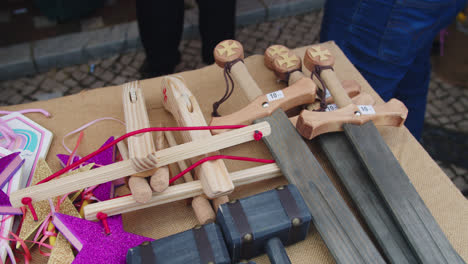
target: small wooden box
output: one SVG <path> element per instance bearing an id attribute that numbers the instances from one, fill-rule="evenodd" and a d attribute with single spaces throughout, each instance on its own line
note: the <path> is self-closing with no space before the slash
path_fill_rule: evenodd
<path id="1" fill-rule="evenodd" d="M 279 188 L 235 201 L 222 205 L 218 211 L 217 216 L 217 223 L 221 226 L 231 258 L 235 262 L 245 259 L 249 259 L 259 255 L 265 253 L 265 246 L 268 240 L 277 236 L 285 246 L 292 244 L 305 239 L 310 225 L 311 216 L 304 201 L 296 187 L 292 184 Z M 246 242 L 245 237 L 246 233 L 250 233 L 252 237 L 250 242 Z M 295 219 L 295 226 L 293 223 L 293 218 L 299 218 L 299 223 Z"/>
<path id="2" fill-rule="evenodd" d="M 127 254 L 126 260 L 128 264 L 152 263 L 163 264 L 185 264 L 190 263 L 197 264 L 206 264 L 210 262 L 218 264 L 227 264 L 231 263 L 223 238 L 220 228 L 216 224 L 212 223 L 201 226 L 198 226 L 193 229 L 147 243 L 142 244 L 129 250 Z M 214 259 L 208 259 L 211 255 Z"/>

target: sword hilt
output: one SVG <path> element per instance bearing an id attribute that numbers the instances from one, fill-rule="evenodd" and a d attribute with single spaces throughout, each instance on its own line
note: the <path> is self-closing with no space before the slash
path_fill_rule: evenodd
<path id="1" fill-rule="evenodd" d="M 239 87 L 243 90 L 247 97 L 249 101 L 252 101 L 259 96 L 263 94 L 262 90 L 258 86 L 257 84 L 249 73 L 245 65 L 242 60 L 244 57 L 244 51 L 241 43 L 235 40 L 224 40 L 217 45 L 214 50 L 214 57 L 217 65 L 222 68 L 229 67 L 232 75 Z"/>

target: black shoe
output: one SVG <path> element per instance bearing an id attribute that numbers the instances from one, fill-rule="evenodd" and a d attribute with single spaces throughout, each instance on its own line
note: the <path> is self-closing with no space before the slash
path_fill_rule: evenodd
<path id="1" fill-rule="evenodd" d="M 142 79 L 146 79 L 173 74 L 175 66 L 173 67 L 167 67 L 164 69 L 160 69 L 156 70 L 152 69 L 152 68 L 146 59 L 145 60 L 142 65 L 139 69 Z"/>

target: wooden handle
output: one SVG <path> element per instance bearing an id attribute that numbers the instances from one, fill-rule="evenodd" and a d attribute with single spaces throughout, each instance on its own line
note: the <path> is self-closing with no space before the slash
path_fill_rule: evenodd
<path id="1" fill-rule="evenodd" d="M 151 198 L 152 194 L 152 191 L 149 184 L 148 183 L 146 178 L 142 177 L 134 176 L 130 176 L 128 180 L 128 186 L 131 192 L 133 197 L 136 201 L 140 203 L 144 203 L 148 202 Z M 123 160 L 128 160 L 128 149 L 124 142 L 122 141 L 121 141 L 117 143 L 117 146 L 121 155 Z"/>
<path id="2" fill-rule="evenodd" d="M 351 80 L 345 80 L 341 82 L 343 87 L 345 91 L 352 100 L 354 104 L 360 104 L 375 105 L 375 100 L 368 94 L 364 94 L 364 100 L 362 96 L 360 98 L 361 87 L 357 81 Z M 320 102 L 315 102 L 315 103 L 308 105 L 306 108 L 311 111 L 318 110 L 320 107 Z M 334 100 L 333 96 L 329 96 L 327 97 L 326 98 L 326 103 L 329 104 L 333 104 Z M 358 100 L 363 100 L 363 102 L 364 103 L 356 103 L 360 101 Z M 373 103 L 365 103 L 365 101 L 369 102 L 370 101 Z M 291 80 L 290 78 L 290 83 L 294 83 Z"/>
<path id="3" fill-rule="evenodd" d="M 138 81 L 123 84 L 123 91 L 122 95 L 127 134 L 128 133 L 136 130 L 150 127 L 148 115 L 143 94 L 138 82 Z M 156 151 L 151 133 L 146 133 L 128 138 L 129 159 L 134 160 L 136 166 L 140 166 L 144 169 L 150 170 L 140 173 L 138 173 L 134 176 L 139 176 L 146 177 L 151 175 L 155 172 L 154 167 L 149 164 L 147 157 L 153 155 Z"/>
<path id="4" fill-rule="evenodd" d="M 164 95 L 164 106 L 166 110 L 172 113 L 179 126 L 205 126 L 207 125 L 202 112 L 195 98 L 181 79 L 174 77 L 164 77 L 162 81 L 162 91 Z M 222 160 L 216 160 L 203 163 L 196 168 L 196 172 L 202 183 L 205 193 L 210 199 L 228 194 L 233 191 L 234 186 L 229 176 L 226 166 Z M 208 139 L 212 137 L 211 133 L 206 130 L 200 130 L 196 131 L 187 131 L 181 134 L 185 143 L 199 139 Z M 194 161 L 198 160 L 203 157 L 196 157 Z"/>
<path id="5" fill-rule="evenodd" d="M 229 115 L 218 117 L 213 117 L 211 121 L 210 125 L 214 126 L 223 125 L 249 125 L 255 120 L 270 115 L 279 108 L 281 108 L 286 111 L 287 110 L 295 107 L 301 105 L 313 103 L 316 99 L 316 84 L 309 78 L 302 78 L 301 80 L 290 86 L 276 92 L 260 96 L 250 103 L 250 104 L 238 111 Z M 213 130 L 212 133 L 217 134 L 225 131 L 217 130 Z"/>
<path id="6" fill-rule="evenodd" d="M 375 100 L 370 94 L 364 93 L 362 93 L 352 97 L 352 100 L 353 104 L 358 105 L 375 105 Z M 299 115 L 289 118 L 289 119 L 295 128 L 296 126 L 297 120 L 299 119 Z M 307 106 L 307 110 L 312 111 L 318 109 L 319 107 L 314 104 L 311 104 Z M 327 131 L 326 133 L 329 132 L 333 132 L 331 131 Z"/>
<path id="7" fill-rule="evenodd" d="M 291 264 L 291 262 L 284 247 L 284 246 L 279 238 L 275 237 L 273 238 L 268 240 L 265 246 L 265 250 L 268 256 L 271 263 L 286 264 Z"/>
<path id="8" fill-rule="evenodd" d="M 310 71 L 314 71 L 316 65 L 323 66 L 333 66 L 335 59 L 334 57 L 327 48 L 319 44 L 320 45 L 315 45 L 307 49 L 304 58 L 304 64 Z M 320 75 L 326 84 L 331 93 L 334 98 L 334 100 L 338 107 L 344 107 L 352 103 L 350 98 L 344 91 L 344 89 L 336 75 L 336 73 L 331 69 L 325 69 L 321 71 Z"/>
<path id="9" fill-rule="evenodd" d="M 153 191 L 157 192 L 161 192 L 167 189 L 169 185 L 169 181 L 170 175 L 169 168 L 168 166 L 165 166 L 158 168 L 152 175 L 150 179 L 150 185 Z M 166 148 L 164 141 L 164 132 L 162 131 L 157 131 L 156 134 L 156 148 L 157 150 L 161 150 Z"/>
<path id="10" fill-rule="evenodd" d="M 210 203 L 203 195 L 199 195 L 201 196 L 194 197 L 192 201 L 192 207 L 194 211 L 196 217 L 200 224 L 206 224 L 215 221 L 216 216 Z M 170 131 L 165 131 L 164 133 L 170 147 L 178 145 L 172 132 Z M 181 171 L 187 169 L 188 167 L 185 161 L 178 161 L 178 165 Z M 191 182 L 194 180 L 190 172 L 189 172 L 184 175 L 185 182 Z"/>
<path id="11" fill-rule="evenodd" d="M 250 75 L 245 65 L 242 61 L 237 61 L 231 68 L 231 73 L 233 77 L 236 82 L 242 89 L 250 101 L 252 101 L 259 96 L 260 96 L 264 93 L 262 91 L 254 80 Z M 226 63 L 231 62 L 237 59 L 243 59 L 244 57 L 243 48 L 240 42 L 233 40 L 224 40 L 217 45 L 214 50 L 214 57 L 217 65 L 224 69 Z"/>
<path id="12" fill-rule="evenodd" d="M 290 74 L 289 78 L 293 78 L 297 81 L 304 77 L 295 73 L 295 71 L 300 71 L 302 68 L 302 62 L 299 56 L 297 56 L 294 52 L 290 50 L 286 47 L 281 45 L 274 45 L 267 48 L 265 52 L 264 59 L 264 63 L 267 68 L 271 69 L 280 80 L 286 81 L 286 80 Z"/>
<path id="13" fill-rule="evenodd" d="M 329 132 L 342 131 L 343 129 L 343 124 L 352 124 L 361 125 L 371 120 L 378 126 L 402 126 L 407 116 L 408 110 L 400 100 L 392 99 L 390 101 L 384 104 L 372 106 L 374 114 L 364 114 L 365 112 L 358 108 L 356 105 L 352 104 L 331 112 L 316 112 L 304 110 L 300 115 L 297 121 L 296 128 L 303 137 L 311 139 L 321 134 Z M 355 114 L 359 111 L 361 114 L 357 115 Z"/>
<path id="14" fill-rule="evenodd" d="M 10 194 L 10 201 L 13 207 L 18 208 L 23 206 L 21 200 L 25 197 L 31 197 L 33 202 L 41 201 L 50 198 L 76 191 L 88 187 L 114 180 L 143 171 L 140 167 L 135 166 L 133 161 L 129 160 L 125 160 L 120 162 L 115 163 L 88 171 L 78 173 L 71 177 L 60 178 L 38 185 L 34 185 L 14 192 Z M 162 150 L 156 152 L 153 159 L 153 163 L 155 167 L 160 167 L 182 160 L 191 158 L 254 140 L 253 136 L 255 131 L 259 131 L 265 136 L 271 135 L 271 128 L 268 122 L 262 122 L 257 124 L 227 132 L 222 134 L 213 136 L 209 138 L 186 143 L 170 148 Z"/>
<path id="15" fill-rule="evenodd" d="M 132 197 L 125 196 L 102 202 L 90 204 L 84 210 L 86 219 L 91 220 L 97 220 L 96 215 L 99 211 L 108 214 L 108 216 L 120 214 L 154 206 L 197 196 L 203 194 L 202 186 L 200 181 L 194 181 L 170 186 L 165 192 L 159 193 L 154 192 L 152 198 L 149 202 L 144 204 L 136 203 Z M 267 164 L 231 173 L 230 176 L 236 186 L 240 186 L 278 177 L 282 175 L 280 170 L 276 164 Z"/>

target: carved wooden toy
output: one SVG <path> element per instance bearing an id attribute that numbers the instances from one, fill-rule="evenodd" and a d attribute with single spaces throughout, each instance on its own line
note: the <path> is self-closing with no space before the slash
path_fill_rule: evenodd
<path id="1" fill-rule="evenodd" d="M 248 73 L 248 71 L 245 65 L 242 61 L 244 57 L 243 47 L 239 41 L 233 40 L 224 40 L 217 45 L 214 50 L 214 57 L 217 65 L 223 68 L 227 67 L 233 74 L 235 81 L 241 85 L 247 87 L 252 87 L 246 93 L 247 98 L 251 101 L 264 94 L 259 87 L 255 85 L 255 81 L 253 79 Z"/>
<path id="2" fill-rule="evenodd" d="M 305 203 L 295 185 L 288 185 L 282 187 L 245 198 L 222 205 L 217 214 L 217 222 L 221 227 L 224 234 L 229 252 L 234 263 L 244 259 L 249 259 L 262 254 L 267 253 L 272 263 L 290 263 L 289 258 L 285 250 L 283 245 L 287 246 L 305 239 L 307 235 L 311 220 L 311 216 Z"/>
<path id="3" fill-rule="evenodd" d="M 311 216 L 304 201 L 294 185 L 287 185 L 282 187 L 221 205 L 220 209 L 217 214 L 217 224 L 213 223 L 201 226 L 197 226 L 193 229 L 138 246 L 129 250 L 127 254 L 127 263 L 198 263 L 202 264 L 209 263 L 246 263 L 248 259 L 267 253 L 271 263 L 282 264 L 291 263 L 284 247 L 306 239 L 311 220 Z"/>
<path id="4" fill-rule="evenodd" d="M 270 126 L 266 123 L 262 123 L 241 128 L 206 139 L 200 139 L 173 147 L 157 151 L 142 159 L 137 158 L 126 160 L 109 165 L 94 169 L 90 171 L 76 174 L 76 176 L 56 179 L 41 184 L 28 187 L 15 192 L 10 195 L 10 201 L 13 207 L 19 207 L 23 206 L 21 201 L 24 197 L 28 197 L 35 201 L 39 201 L 76 191 L 81 189 L 117 179 L 140 172 L 145 171 L 153 167 L 161 167 L 178 161 L 187 159 L 254 140 L 253 136 L 255 131 L 259 131 L 264 135 L 270 135 Z"/>
<path id="5" fill-rule="evenodd" d="M 230 264 L 231 262 L 220 228 L 215 223 L 212 223 L 201 226 L 197 226 L 190 230 L 176 234 L 150 242 L 145 242 L 138 246 L 130 249 L 127 253 L 126 260 L 127 264 L 153 263 L 164 264 L 206 264 L 210 263 L 223 264 Z"/>
<path id="6" fill-rule="evenodd" d="M 268 136 L 264 136 L 263 140 L 267 145 L 286 179 L 291 183 L 296 185 L 305 201 L 313 218 L 314 224 L 327 246 L 338 263 L 381 263 L 385 262 L 375 247 L 330 180 L 320 164 L 312 154 L 308 146 L 292 125 L 282 109 L 278 109 L 270 116 L 253 122 L 260 123 L 266 121 L 271 125 L 272 133 Z M 252 88 L 241 83 L 240 87 L 244 92 Z M 254 81 L 252 85 L 258 87 Z M 232 76 L 238 79 L 240 77 Z"/>
<path id="7" fill-rule="evenodd" d="M 275 71 L 282 79 L 289 71 L 292 79 L 298 80 L 293 84 L 281 90 L 264 95 L 260 95 L 252 101 L 245 107 L 240 110 L 226 116 L 213 117 L 210 124 L 214 126 L 230 124 L 231 125 L 241 124 L 246 125 L 250 124 L 255 120 L 259 118 L 271 115 L 276 110 L 280 108 L 286 111 L 295 107 L 302 105 L 310 104 L 316 101 L 316 94 L 317 86 L 310 78 L 306 78 L 300 71 L 302 65 L 300 58 L 283 46 L 275 45 L 276 49 L 272 48 L 265 52 L 265 64 L 271 63 L 270 67 L 279 69 Z M 256 85 L 252 78 L 247 71 L 231 71 L 234 79 L 250 80 L 247 82 L 239 82 L 240 87 L 253 87 L 246 90 L 246 94 L 252 90 L 257 90 Z M 218 65 L 225 65 L 226 61 L 232 60 L 235 61 L 243 57 L 243 51 L 240 43 L 236 43 L 237 51 L 228 58 L 219 54 L 215 49 L 215 59 Z M 354 82 L 347 81 L 346 86 L 347 90 L 351 96 L 357 95 L 361 87 Z M 225 130 L 213 130 L 213 134 L 225 132 Z M 227 42 L 223 40 L 219 45 Z M 287 49 L 287 53 L 281 54 Z M 242 62 L 236 62 L 236 65 Z"/>
<path id="8" fill-rule="evenodd" d="M 195 98 L 191 93 L 182 80 L 176 77 L 165 77 L 162 82 L 163 104 L 165 109 L 173 115 L 179 126 L 205 126 L 207 125 L 202 112 Z M 207 161 L 196 168 L 196 173 L 203 185 L 205 194 L 210 198 L 214 198 L 226 195 L 232 192 L 234 187 L 226 167 L 222 160 Z M 208 139 L 213 138 L 209 130 L 199 130 L 197 131 L 186 131 L 180 132 L 185 143 L 199 139 Z M 192 158 L 193 162 L 205 156 Z"/>
<path id="9" fill-rule="evenodd" d="M 354 152 L 342 133 L 328 133 L 320 135 L 316 138 L 340 179 L 348 191 L 360 213 L 363 217 L 380 246 L 384 249 L 384 253 L 391 263 L 415 263 L 416 259 L 409 246 L 388 211 L 379 193 L 371 181 L 367 172 L 360 163 L 359 159 Z M 369 94 L 363 93 L 358 97 L 352 99 L 353 103 L 357 105 L 373 105 L 376 103 Z M 290 78 L 286 80 L 289 84 L 294 83 L 294 79 Z M 297 123 L 290 118 L 294 125 Z M 368 98 L 361 98 L 365 95 Z M 307 109 L 310 109 L 308 105 Z"/>
<path id="10" fill-rule="evenodd" d="M 143 160 L 147 164 L 140 164 L 141 168 L 146 168 L 150 167 L 150 169 L 139 173 L 133 174 L 129 180 L 129 186 L 132 193 L 135 194 L 134 198 L 140 202 L 146 202 L 152 197 L 150 192 L 148 196 L 148 182 L 144 179 L 137 179 L 132 177 L 146 177 L 151 176 L 151 186 L 154 191 L 161 192 L 167 188 L 169 183 L 169 172 L 166 166 L 159 168 L 152 168 L 151 161 L 145 159 L 157 150 L 156 149 L 151 132 L 128 138 L 128 159 Z M 150 127 L 148 115 L 143 94 L 138 82 L 137 81 L 128 83 L 123 85 L 123 91 L 122 95 L 127 133 L 137 130 Z M 159 137 L 163 137 L 161 133 Z"/>
<path id="11" fill-rule="evenodd" d="M 374 106 L 368 105 L 361 106 L 355 105 L 346 93 L 337 93 L 336 90 L 342 91 L 344 90 L 342 85 L 331 68 L 334 63 L 334 58 L 327 49 L 323 48 L 319 45 L 308 49 L 305 55 L 304 64 L 309 70 L 314 71 L 316 66 L 324 67 L 319 74 L 330 91 L 339 110 L 319 115 L 315 112 L 311 111 L 303 111 L 299 118 L 296 126 L 301 134 L 305 137 L 309 139 L 326 132 L 342 131 L 343 124 L 348 123 L 361 125 L 371 120 L 377 125 L 382 126 L 402 126 L 407 116 L 407 109 L 400 101 L 393 99 L 385 104 Z"/>
<path id="12" fill-rule="evenodd" d="M 85 207 L 84 211 L 86 220 L 97 220 L 96 214 L 99 212 L 105 213 L 110 216 L 138 210 L 155 206 L 198 196 L 203 194 L 203 189 L 199 180 L 193 180 L 195 181 L 183 183 L 168 187 L 168 189 L 161 193 L 153 192 L 152 198 L 144 204 L 136 202 L 131 196 L 125 196 L 102 202 L 91 204 Z M 230 173 L 230 177 L 236 187 L 264 180 L 275 178 L 282 175 L 280 170 L 276 164 L 268 164 L 260 166 Z"/>
<path id="13" fill-rule="evenodd" d="M 387 208 L 387 212 L 391 215 L 396 225 L 407 241 L 418 263 L 465 263 L 460 257 L 449 242 L 396 159 L 374 125 L 373 121 L 369 121 L 362 125 L 346 124 L 342 126 L 348 141 L 361 161 L 362 166 L 366 169 L 371 180 Z M 353 107 L 350 99 L 345 94 L 335 73 L 330 69 L 323 69 L 320 74 L 330 90 L 338 107 L 343 108 Z M 324 47 L 317 44 L 306 51 L 305 64 L 310 70 L 316 66 L 333 66 L 334 56 Z M 298 122 L 298 129 L 303 133 L 303 125 L 299 125 L 307 118 L 302 115 Z M 361 109 L 354 108 L 356 115 L 363 114 Z"/>
<path id="14" fill-rule="evenodd" d="M 205 224 L 209 223 L 214 222 L 216 216 L 214 211 L 208 199 L 204 195 L 200 195 L 193 198 L 191 202 L 191 205 L 194 211 L 196 217 L 200 224 Z M 165 131 L 165 135 L 170 146 L 176 146 L 177 144 L 174 136 L 171 131 Z M 185 182 L 190 182 L 194 181 L 193 175 L 189 172 L 183 176 Z M 180 169 L 182 171 L 188 168 L 188 167 L 185 161 L 177 162 Z"/>

